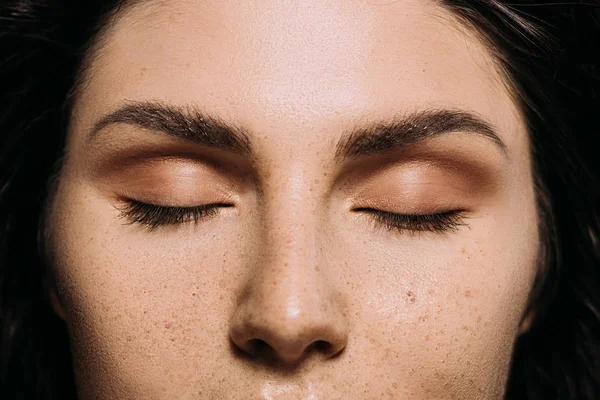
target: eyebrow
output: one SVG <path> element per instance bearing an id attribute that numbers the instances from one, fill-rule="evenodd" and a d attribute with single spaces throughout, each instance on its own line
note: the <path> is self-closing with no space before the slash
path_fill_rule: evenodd
<path id="1" fill-rule="evenodd" d="M 463 132 L 476 134 L 489 140 L 500 149 L 503 155 L 507 155 L 507 148 L 491 124 L 478 115 L 467 111 L 446 109 L 427 109 L 397 117 L 391 122 L 376 123 L 366 127 L 356 128 L 344 134 L 337 145 L 336 158 L 354 158 L 393 151 L 441 134 L 455 132 Z"/>
<path id="2" fill-rule="evenodd" d="M 408 146 L 415 143 L 444 133 L 459 132 L 473 133 L 487 139 L 498 147 L 505 156 L 508 149 L 490 123 L 481 117 L 468 111 L 448 109 L 428 109 L 406 114 L 395 118 L 390 122 L 380 122 L 361 127 L 356 127 L 343 133 L 336 147 L 335 159 L 341 160 L 391 152 Z M 133 125 L 193 142 L 205 147 L 218 149 L 251 157 L 252 153 L 250 134 L 242 128 L 216 117 L 209 117 L 193 106 L 181 107 L 152 102 L 130 102 L 124 106 L 98 120 L 91 129 L 90 140 L 95 140 L 108 125 L 120 123 Z"/>
<path id="3" fill-rule="evenodd" d="M 193 106 L 181 107 L 153 102 L 130 102 L 124 106 L 104 116 L 94 124 L 89 137 L 89 141 L 94 141 L 100 135 L 102 130 L 111 124 L 127 124 L 157 132 L 165 133 L 171 136 L 193 142 L 205 147 L 220 149 L 229 152 L 251 155 L 250 135 L 243 129 L 213 116 L 209 117 Z"/>

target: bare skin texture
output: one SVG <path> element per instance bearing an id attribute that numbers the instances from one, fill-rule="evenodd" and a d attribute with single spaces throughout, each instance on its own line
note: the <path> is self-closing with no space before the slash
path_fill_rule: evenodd
<path id="1" fill-rule="evenodd" d="M 486 46 L 443 9 L 429 1 L 370 2 L 358 1 L 152 1 L 126 9 L 107 30 L 76 101 L 68 135 L 67 154 L 49 217 L 49 238 L 59 301 L 55 307 L 70 329 L 79 395 L 83 399 L 223 399 L 486 399 L 502 397 L 513 345 L 536 271 L 539 243 L 529 144 L 524 121 Z M 386 143 L 365 153 L 347 144 L 350 132 L 441 110 L 468 112 L 489 123 L 498 140 L 478 129 L 460 127 L 413 141 L 389 137 Z M 196 127 L 187 126 L 188 139 L 172 134 L 177 123 L 161 121 L 155 108 L 167 106 L 190 117 L 197 113 L 236 127 L 241 143 L 202 140 Z M 166 207 L 189 207 L 218 204 L 211 215 L 153 227 L 143 224 L 149 214 L 133 210 L 130 200 Z M 435 214 L 460 210 L 451 225 L 389 228 L 374 217 L 376 210 L 399 214 Z M 109 118 L 105 117 L 124 106 L 133 107 L 145 102 L 146 111 Z M 429 131 L 436 124 L 426 124 L 415 131 Z M 396 134 L 410 136 L 410 128 Z"/>

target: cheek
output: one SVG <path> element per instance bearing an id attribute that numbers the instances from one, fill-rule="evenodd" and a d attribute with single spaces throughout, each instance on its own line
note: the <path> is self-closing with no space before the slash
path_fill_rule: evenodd
<path id="1" fill-rule="evenodd" d="M 389 371 L 397 371 L 389 376 L 391 386 L 401 373 L 411 381 L 428 382 L 426 392 L 432 398 L 442 398 L 450 391 L 470 393 L 468 387 L 474 387 L 482 393 L 489 393 L 503 387 L 518 327 L 536 271 L 537 249 L 536 230 L 529 227 L 514 228 L 517 214 L 503 218 L 482 218 L 452 237 L 429 237 L 376 241 L 369 243 L 349 243 L 345 254 L 352 260 L 349 280 L 354 281 L 353 291 L 363 295 L 354 299 L 353 309 L 360 310 L 358 320 L 363 328 L 362 354 L 381 353 L 381 363 L 389 366 Z"/>
<path id="2" fill-rule="evenodd" d="M 78 380 L 90 383 L 83 388 L 94 394 L 94 384 L 111 382 L 118 388 L 131 387 L 133 382 L 143 382 L 143 387 L 135 387 L 135 396 L 145 393 L 155 393 L 171 381 L 180 383 L 198 379 L 198 374 L 209 373 L 211 369 L 202 363 L 228 355 L 227 326 L 234 299 L 232 284 L 235 280 L 242 254 L 247 254 L 245 245 L 240 241 L 232 242 L 232 230 L 223 236 L 217 229 L 198 230 L 188 235 L 160 232 L 149 233 L 137 227 L 122 225 L 114 219 L 118 212 L 104 201 L 93 196 L 80 195 L 74 190 L 74 195 L 63 202 L 70 207 L 57 207 L 54 236 L 56 253 L 55 270 L 60 296 L 65 307 L 76 364 L 76 373 L 91 374 Z M 127 396 L 126 392 L 114 392 L 115 396 Z M 245 237 L 233 232 L 234 237 Z"/>

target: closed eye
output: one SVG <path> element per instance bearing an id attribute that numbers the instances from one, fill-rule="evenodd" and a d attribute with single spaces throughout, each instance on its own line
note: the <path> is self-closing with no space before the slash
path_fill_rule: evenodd
<path id="1" fill-rule="evenodd" d="M 124 207 L 117 207 L 120 212 L 119 217 L 125 219 L 127 224 L 137 224 L 145 226 L 150 230 L 166 225 L 177 225 L 192 222 L 196 224 L 201 221 L 212 217 L 218 214 L 220 208 L 229 207 L 233 207 L 233 204 L 221 203 L 217 203 L 205 205 L 188 207 L 166 206 L 145 203 L 134 200 L 126 200 Z"/>
<path id="2" fill-rule="evenodd" d="M 456 230 L 461 226 L 466 226 L 464 219 L 464 210 L 451 210 L 439 213 L 427 214 L 401 214 L 388 212 L 370 208 L 358 208 L 353 211 L 364 212 L 378 225 L 384 227 L 390 230 L 397 230 L 403 233 L 407 231 L 412 233 L 423 232 L 429 232 L 442 233 Z"/>

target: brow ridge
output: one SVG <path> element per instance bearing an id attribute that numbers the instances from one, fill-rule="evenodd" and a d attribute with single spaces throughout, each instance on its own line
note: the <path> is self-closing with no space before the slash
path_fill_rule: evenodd
<path id="1" fill-rule="evenodd" d="M 365 126 L 353 128 L 344 132 L 336 145 L 335 159 L 340 160 L 351 159 L 390 152 L 445 133 L 458 132 L 474 133 L 491 141 L 506 155 L 507 147 L 496 132 L 491 123 L 474 113 L 462 110 L 450 109 L 427 109 L 400 115 L 389 121 L 378 122 Z M 128 102 L 119 109 L 104 116 L 93 125 L 89 140 L 94 141 L 103 129 L 110 125 L 120 123 L 138 126 L 152 131 L 163 132 L 175 137 L 194 142 L 202 146 L 250 156 L 252 152 L 250 134 L 243 128 L 213 116 L 207 116 L 195 107 L 170 105 L 152 101 Z"/>

